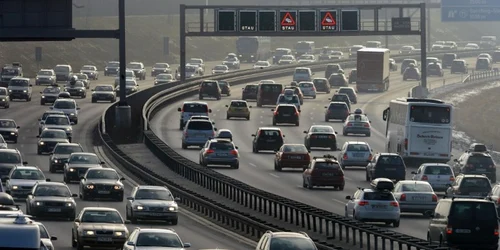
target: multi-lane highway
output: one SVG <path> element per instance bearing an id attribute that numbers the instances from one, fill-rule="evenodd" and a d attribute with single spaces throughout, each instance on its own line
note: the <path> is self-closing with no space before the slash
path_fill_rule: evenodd
<path id="1" fill-rule="evenodd" d="M 314 206 L 340 214 L 344 214 L 345 195 L 352 195 L 358 187 L 367 187 L 364 168 L 353 169 L 349 168 L 345 172 L 347 182 L 344 191 L 320 190 L 310 190 L 302 188 L 302 180 L 301 171 L 292 171 L 276 172 L 273 168 L 274 153 L 261 153 L 257 155 L 252 153 L 251 136 L 258 128 L 272 125 L 272 114 L 271 107 L 257 108 L 252 101 L 251 120 L 225 120 L 226 109 L 224 105 L 229 104 L 230 100 L 241 98 L 242 85 L 232 87 L 231 97 L 223 97 L 221 101 L 207 100 L 209 107 L 214 111 L 211 115 L 218 129 L 229 129 L 233 132 L 235 144 L 239 146 L 240 158 L 240 168 L 236 170 L 217 168 L 217 171 L 255 187 Z M 376 152 L 384 152 L 385 146 L 385 125 L 382 120 L 382 110 L 386 108 L 391 99 L 407 96 L 408 91 L 411 87 L 416 86 L 417 82 L 403 82 L 399 72 L 393 72 L 391 76 L 391 86 L 389 91 L 384 93 L 362 93 L 358 95 L 358 103 L 352 108 L 363 108 L 372 121 L 372 137 L 342 136 L 340 132 L 338 136 L 339 147 L 346 141 L 357 140 L 368 142 Z M 306 99 L 301 109 L 301 127 L 289 126 L 279 126 L 285 135 L 285 143 L 303 143 L 304 139 L 303 131 L 316 124 L 327 124 L 332 126 L 337 132 L 342 130 L 342 123 L 336 122 L 324 122 L 324 106 L 328 105 L 331 94 L 319 94 L 317 99 Z M 198 149 L 182 150 L 181 145 L 181 133 L 178 129 L 178 115 L 177 108 L 181 106 L 183 101 L 198 99 L 194 96 L 188 99 L 171 104 L 156 114 L 152 122 L 152 129 L 160 138 L 182 155 L 198 163 Z M 421 215 L 403 215 L 400 228 L 393 229 L 399 232 L 425 239 L 428 220 Z M 457 75 L 451 75 L 449 70 L 445 70 L 445 77 L 428 77 L 429 86 L 436 87 L 441 86 L 444 78 L 448 83 L 460 81 L 463 76 Z M 289 84 L 292 80 L 292 76 L 274 79 L 278 83 Z M 327 151 L 313 150 L 313 155 L 322 155 L 333 152 Z M 325 72 L 316 72 L 316 77 L 322 77 Z M 468 59 L 469 65 L 473 65 L 473 59 Z"/>
<path id="2" fill-rule="evenodd" d="M 33 97 L 31 102 L 18 101 L 12 101 L 9 109 L 0 110 L 0 118 L 14 119 L 21 128 L 19 134 L 19 140 L 17 144 L 10 144 L 8 148 L 18 148 L 29 165 L 36 165 L 45 173 L 46 177 L 54 181 L 63 182 L 62 174 L 52 174 L 48 171 L 49 161 L 49 156 L 46 155 L 42 156 L 37 155 L 37 145 L 38 123 L 37 119 L 48 109 L 50 105 L 44 106 L 40 105 L 40 92 L 44 86 L 33 86 Z M 204 226 L 200 223 L 196 217 L 180 215 L 179 225 L 173 227 L 178 232 L 185 242 L 191 242 L 194 249 L 218 248 L 221 249 L 248 249 L 236 240 L 228 237 L 222 233 Z M 104 103 L 91 103 L 89 90 L 86 99 L 76 99 L 78 104 L 81 109 L 79 115 L 79 124 L 74 126 L 74 132 L 73 141 L 82 144 L 86 151 L 93 152 L 94 150 L 92 142 L 92 130 L 105 109 L 110 104 Z M 55 249 L 71 249 L 71 230 L 72 222 L 64 221 L 42 221 L 51 233 L 59 238 L 54 243 Z M 118 209 L 124 215 L 125 202 L 106 202 L 108 201 L 97 202 L 83 201 L 77 198 L 77 206 L 78 210 L 84 207 L 96 206 L 105 207 L 112 207 Z M 104 77 L 102 71 L 99 80 L 91 82 L 92 87 L 101 84 L 114 84 L 114 77 Z M 144 89 L 153 86 L 153 80 L 148 74 L 148 80 L 144 81 L 139 81 L 140 89 Z M 206 70 L 210 72 L 213 67 L 221 62 L 206 62 Z M 125 192 L 127 196 L 130 193 L 132 182 L 126 181 Z M 74 193 L 78 193 L 78 184 L 69 184 L 70 188 Z M 146 225 L 139 226 L 148 227 L 171 227 L 167 225 Z M 242 69 L 247 69 L 252 65 L 242 65 Z M 136 225 L 130 225 L 128 229 L 133 229 Z M 20 199 L 19 204 L 26 203 Z M 25 211 L 24 204 L 21 208 Z"/>

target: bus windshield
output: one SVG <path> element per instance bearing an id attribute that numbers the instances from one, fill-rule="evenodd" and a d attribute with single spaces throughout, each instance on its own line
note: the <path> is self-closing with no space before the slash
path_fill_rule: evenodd
<path id="1" fill-rule="evenodd" d="M 451 111 L 450 107 L 427 106 L 415 105 L 410 107 L 410 121 L 413 122 L 420 123 L 443 124 L 449 124 L 451 121 Z"/>

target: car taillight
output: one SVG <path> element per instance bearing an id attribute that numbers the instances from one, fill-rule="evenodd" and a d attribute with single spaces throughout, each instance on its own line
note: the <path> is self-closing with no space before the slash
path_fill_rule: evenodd
<path id="1" fill-rule="evenodd" d="M 494 236 L 499 236 L 499 230 L 498 225 L 496 225 L 494 231 Z"/>
<path id="2" fill-rule="evenodd" d="M 368 158 L 369 161 L 371 161 L 373 157 L 373 155 L 371 153 Z"/>
<path id="3" fill-rule="evenodd" d="M 188 137 L 188 133 L 186 132 L 184 132 L 184 137 Z"/>
<path id="4" fill-rule="evenodd" d="M 406 201 L 406 194 L 403 194 L 401 195 L 399 200 L 402 201 Z"/>
<path id="5" fill-rule="evenodd" d="M 369 128 L 370 126 L 370 124 L 369 123 L 365 123 L 364 126 L 365 127 Z"/>
<path id="6" fill-rule="evenodd" d="M 438 200 L 438 199 L 437 195 L 433 194 L 432 199 L 433 202 L 437 202 Z"/>
<path id="7" fill-rule="evenodd" d="M 210 154 L 215 153 L 215 150 L 210 149 L 204 152 L 207 154 Z"/>
<path id="8" fill-rule="evenodd" d="M 449 180 L 453 182 L 454 180 L 455 182 L 455 178 L 452 176 L 451 175 Z"/>
<path id="9" fill-rule="evenodd" d="M 308 161 L 310 161 L 311 158 L 309 154 L 306 154 L 305 158 L 304 159 Z"/>
<path id="10" fill-rule="evenodd" d="M 348 160 L 348 155 L 346 154 L 343 155 L 343 160 Z"/>
<path id="11" fill-rule="evenodd" d="M 428 179 L 429 178 L 425 175 L 424 174 L 421 178 L 422 181 L 427 181 Z"/>
<path id="12" fill-rule="evenodd" d="M 394 202 L 394 201 L 390 203 L 390 206 L 397 207 L 399 207 L 399 203 L 398 202 Z"/>
<path id="13" fill-rule="evenodd" d="M 497 204 L 500 204 L 500 196 L 497 200 Z"/>
<path id="14" fill-rule="evenodd" d="M 346 110 L 345 114 L 348 116 L 350 114 L 349 111 L 350 110 Z"/>
<path id="15" fill-rule="evenodd" d="M 446 230 L 446 234 L 452 234 L 453 232 L 453 230 L 451 226 L 449 225 L 447 225 Z"/>
<path id="16" fill-rule="evenodd" d="M 300 113 L 297 111 L 295 113 L 296 116 L 299 116 Z"/>
<path id="17" fill-rule="evenodd" d="M 274 113 L 275 116 L 279 114 L 278 110 L 277 112 L 276 110 Z"/>
<path id="18" fill-rule="evenodd" d="M 408 150 L 408 139 L 406 138 L 404 142 L 405 151 L 406 150 Z"/>
<path id="19" fill-rule="evenodd" d="M 347 126 L 353 126 L 353 124 L 351 123 L 347 123 Z"/>
<path id="20" fill-rule="evenodd" d="M 237 156 L 238 155 L 238 151 L 236 150 L 231 150 L 230 154 L 231 153 L 233 155 Z"/>
<path id="21" fill-rule="evenodd" d="M 369 202 L 365 201 L 360 201 L 359 200 L 358 205 L 361 206 L 369 205 Z"/>

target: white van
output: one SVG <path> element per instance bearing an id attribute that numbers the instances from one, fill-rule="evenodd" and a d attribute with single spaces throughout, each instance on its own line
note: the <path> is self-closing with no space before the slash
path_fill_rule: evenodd
<path id="1" fill-rule="evenodd" d="M 28 216 L 24 215 L 18 215 L 14 217 L 0 218 L 0 249 L 14 249 L 37 250 L 46 250 L 50 249 L 42 241 L 40 233 L 40 229 Z"/>
<path id="2" fill-rule="evenodd" d="M 294 72 L 293 77 L 293 81 L 297 82 L 298 83 L 302 81 L 311 81 L 314 74 L 315 73 L 312 73 L 311 69 L 306 67 L 297 67 Z"/>

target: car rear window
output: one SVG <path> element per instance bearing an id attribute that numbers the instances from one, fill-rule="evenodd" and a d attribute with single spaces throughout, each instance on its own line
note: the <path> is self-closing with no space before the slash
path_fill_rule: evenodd
<path id="1" fill-rule="evenodd" d="M 491 188 L 491 186 L 489 180 L 486 178 L 464 178 L 461 183 L 460 186 L 462 188 Z"/>
<path id="2" fill-rule="evenodd" d="M 196 120 L 194 121 L 190 121 L 187 127 L 188 130 L 213 130 L 213 126 L 211 122 L 204 121 L 200 120 Z"/>
<path id="3" fill-rule="evenodd" d="M 403 184 L 401 190 L 404 192 L 433 192 L 433 190 L 431 186 L 429 184 L 425 183 L 418 183 L 414 182 L 416 183 L 409 183 Z"/>
<path id="4" fill-rule="evenodd" d="M 337 109 L 347 109 L 347 106 L 344 104 L 330 104 L 329 108 L 330 110 Z"/>
<path id="5" fill-rule="evenodd" d="M 257 86 L 255 85 L 247 85 L 246 87 L 245 85 L 245 90 L 256 90 L 257 88 Z"/>
<path id="6" fill-rule="evenodd" d="M 340 167 L 338 163 L 334 162 L 316 162 L 314 166 L 315 169 L 327 170 L 340 169 Z"/>
<path id="7" fill-rule="evenodd" d="M 344 94 L 342 95 L 334 95 L 332 99 L 332 101 L 345 101 L 349 100 L 348 96 Z"/>
<path id="8" fill-rule="evenodd" d="M 292 96 L 292 97 L 281 95 L 279 101 L 279 103 L 287 103 L 291 104 L 294 103 L 298 103 L 299 101 L 298 97 L 297 96 L 297 95 Z"/>
<path id="9" fill-rule="evenodd" d="M 185 112 L 201 113 L 205 113 L 208 112 L 208 108 L 207 105 L 201 104 L 184 104 L 183 107 L 182 111 Z"/>
<path id="10" fill-rule="evenodd" d="M 450 213 L 450 217 L 458 218 L 462 220 L 486 220 L 497 221 L 497 214 L 495 210 L 495 207 L 493 203 L 481 202 L 474 202 L 470 201 L 464 202 L 460 202 L 454 201 L 451 207 Z"/>
<path id="11" fill-rule="evenodd" d="M 259 135 L 259 136 L 264 137 L 281 137 L 281 135 L 280 131 L 276 130 L 260 130 Z"/>
<path id="12" fill-rule="evenodd" d="M 483 165 L 484 167 L 492 165 L 494 165 L 493 161 L 490 156 L 477 155 L 473 155 L 468 158 L 467 163 L 475 166 L 479 165 Z"/>
<path id="13" fill-rule="evenodd" d="M 297 74 L 309 74 L 309 70 L 307 69 L 296 69 L 295 72 Z"/>
<path id="14" fill-rule="evenodd" d="M 264 92 L 268 92 L 281 93 L 281 92 L 283 88 L 281 84 L 261 84 L 260 89 Z"/>
<path id="15" fill-rule="evenodd" d="M 232 101 L 230 106 L 233 107 L 247 107 L 247 103 L 245 102 L 240 102 L 234 101 L 233 103 Z"/>
<path id="16" fill-rule="evenodd" d="M 351 94 L 355 92 L 351 89 L 347 89 L 343 88 L 345 89 L 339 89 L 338 93 L 340 93 Z"/>
<path id="17" fill-rule="evenodd" d="M 350 115 L 348 118 L 349 121 L 352 122 L 369 122 L 368 118 L 364 115 Z"/>
<path id="18" fill-rule="evenodd" d="M 446 166 L 426 166 L 425 169 L 424 174 L 431 175 L 452 175 L 452 172 L 450 167 Z"/>
<path id="19" fill-rule="evenodd" d="M 278 112 L 282 112 L 286 113 L 295 112 L 296 110 L 297 109 L 293 106 L 279 106 L 277 110 Z"/>
<path id="20" fill-rule="evenodd" d="M 380 156 L 378 160 L 377 164 L 384 165 L 402 165 L 404 164 L 401 158 L 402 157 L 396 156 Z"/>
<path id="21" fill-rule="evenodd" d="M 365 200 L 376 200 L 389 201 L 394 200 L 394 195 L 393 197 L 392 193 L 386 192 L 365 192 L 363 198 Z"/>
<path id="22" fill-rule="evenodd" d="M 318 133 L 333 133 L 334 131 L 332 127 L 327 126 L 323 126 L 319 127 L 319 126 L 317 127 L 313 127 L 311 130 L 311 132 Z"/>
<path id="23" fill-rule="evenodd" d="M 217 150 L 232 150 L 234 149 L 234 145 L 232 143 L 228 142 L 213 142 L 211 143 L 210 144 L 210 149 Z"/>
<path id="24" fill-rule="evenodd" d="M 228 85 L 228 82 L 224 81 L 218 81 L 219 86 L 224 86 Z"/>
<path id="25" fill-rule="evenodd" d="M 283 150 L 283 152 L 292 153 L 308 153 L 308 152 L 307 148 L 303 145 L 284 145 Z"/>
<path id="26" fill-rule="evenodd" d="M 313 87 L 313 84 L 311 83 L 300 83 L 299 85 L 300 87 L 309 88 Z"/>
<path id="27" fill-rule="evenodd" d="M 213 87 L 217 86 L 218 83 L 216 82 L 203 82 L 202 85 L 202 87 Z"/>
<path id="28" fill-rule="evenodd" d="M 367 145 L 363 144 L 349 144 L 347 148 L 347 151 L 370 151 L 370 149 Z"/>

